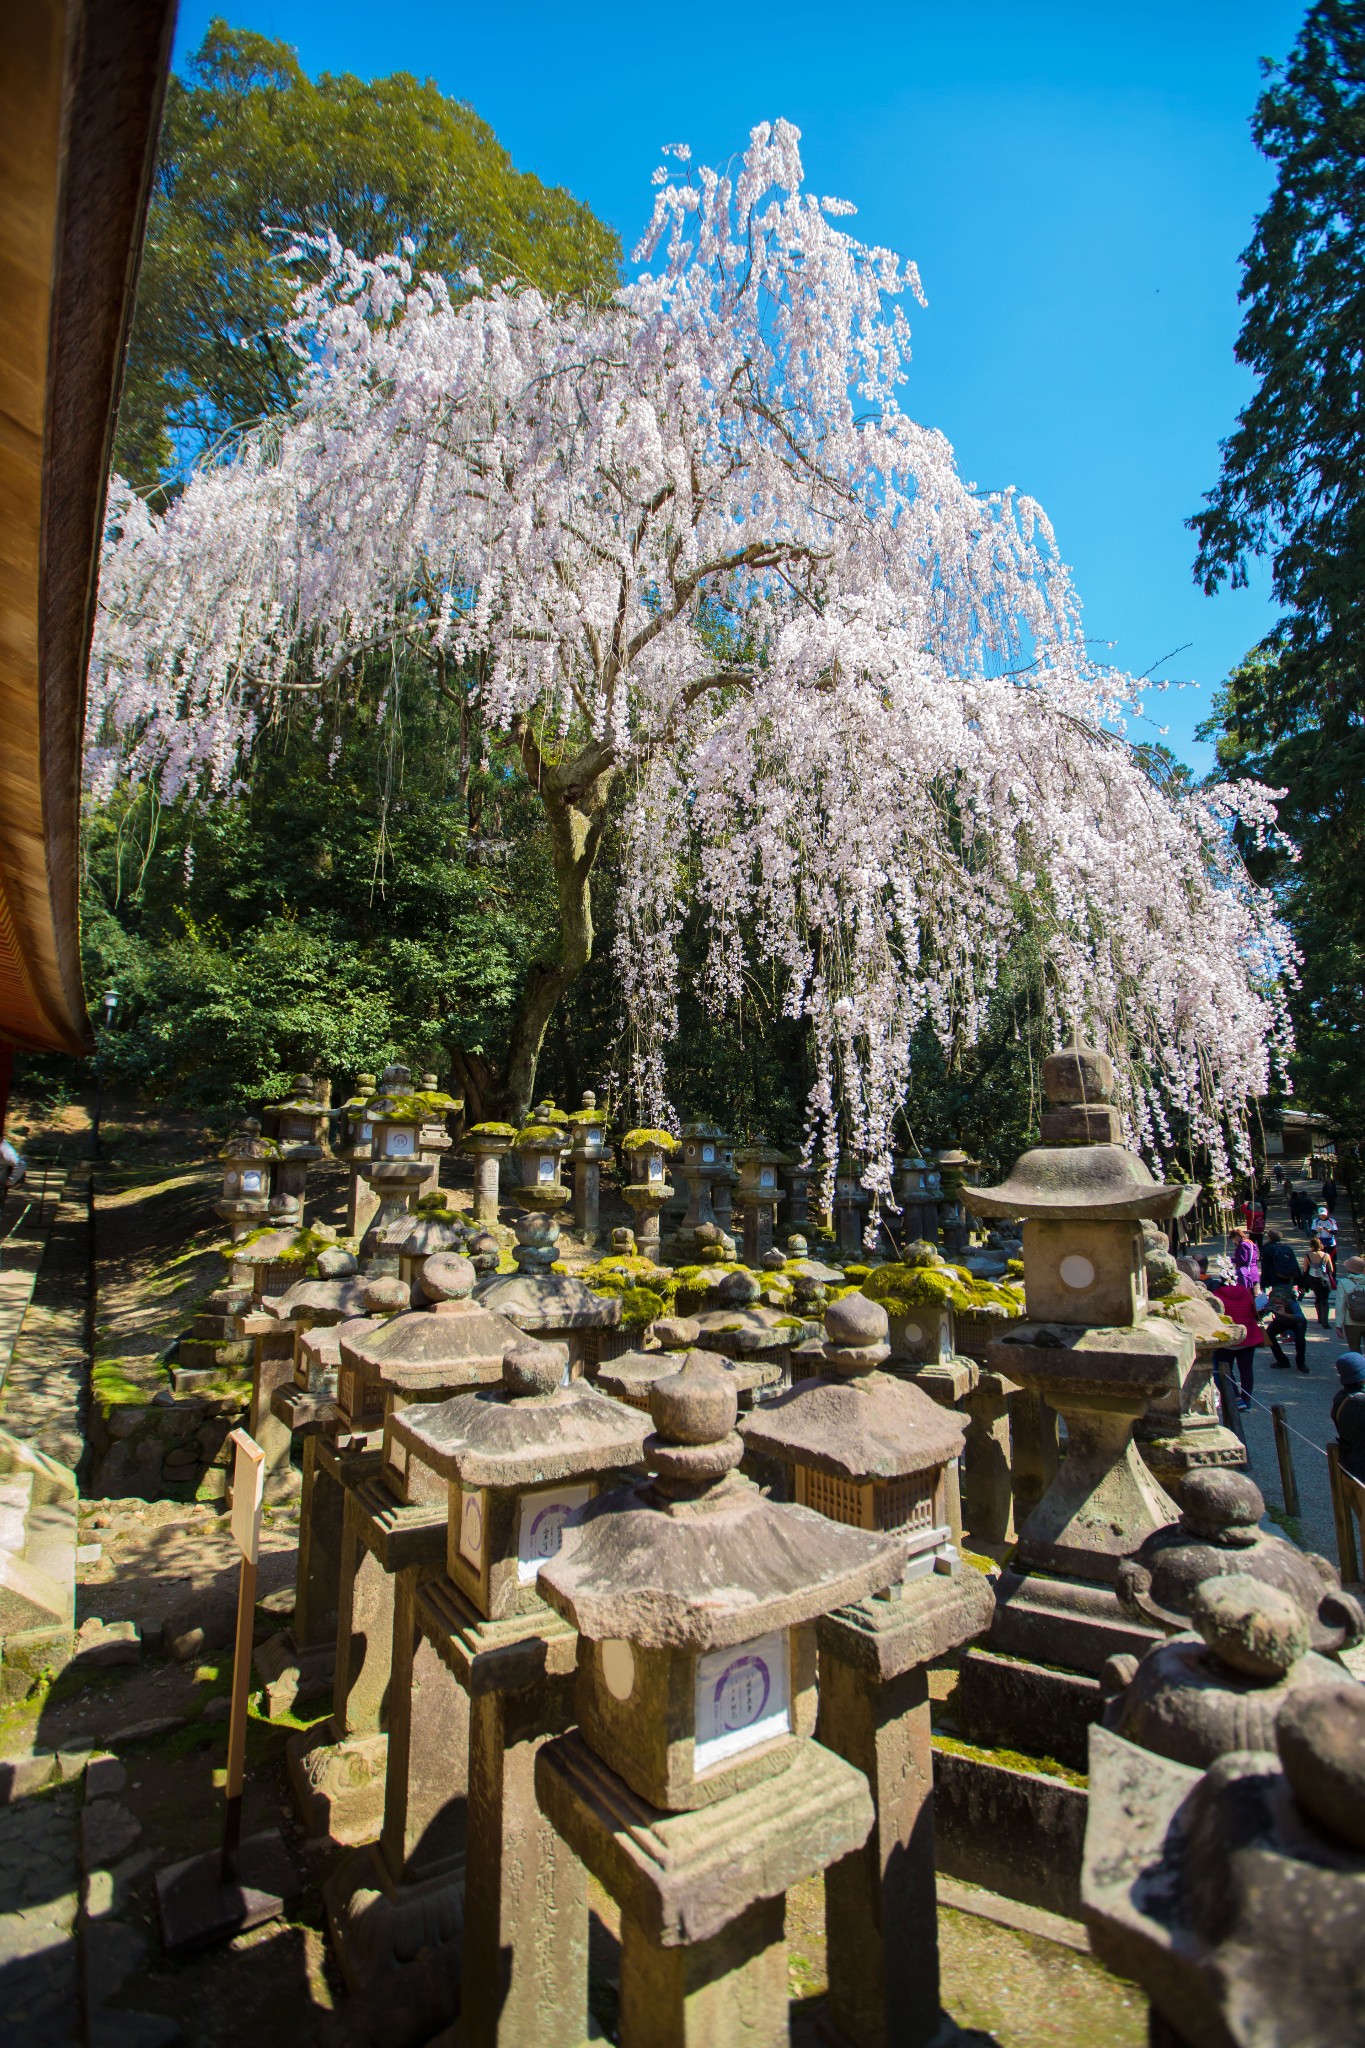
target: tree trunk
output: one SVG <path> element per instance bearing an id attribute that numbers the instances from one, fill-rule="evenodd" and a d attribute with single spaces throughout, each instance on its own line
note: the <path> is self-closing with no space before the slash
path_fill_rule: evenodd
<path id="1" fill-rule="evenodd" d="M 548 1025 L 562 996 L 590 960 L 594 941 L 590 881 L 606 821 L 607 799 L 616 770 L 610 749 L 595 743 L 569 764 L 541 771 L 536 779 L 549 824 L 559 914 L 558 928 L 549 957 L 531 964 L 513 1020 L 499 1100 L 485 1112 L 517 1124 L 524 1122 L 535 1093 L 538 1064 Z"/>

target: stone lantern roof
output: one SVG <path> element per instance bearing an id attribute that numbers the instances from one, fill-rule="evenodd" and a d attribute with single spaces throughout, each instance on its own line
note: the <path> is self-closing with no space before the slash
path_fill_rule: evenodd
<path id="1" fill-rule="evenodd" d="M 939 1469 L 961 1454 L 967 1419 L 935 1402 L 922 1390 L 878 1369 L 888 1354 L 887 1317 L 880 1305 L 854 1294 L 832 1303 L 826 1313 L 825 1361 L 834 1374 L 806 1380 L 745 1418 L 741 1428 L 747 1447 L 782 1460 L 855 1482 L 892 1480 Z"/>
<path id="2" fill-rule="evenodd" d="M 218 1157 L 227 1162 L 279 1159 L 280 1147 L 274 1140 L 262 1137 L 260 1121 L 254 1118 L 245 1118 L 219 1151 Z"/>
<path id="3" fill-rule="evenodd" d="M 1020 1156 L 1006 1181 L 991 1189 L 964 1186 L 961 1199 L 977 1215 L 1043 1221 L 1137 1221 L 1143 1218 L 1165 1219 L 1185 1214 L 1198 1196 L 1197 1186 L 1157 1183 L 1144 1162 L 1119 1142 L 1118 1112 L 1113 1108 L 1114 1080 L 1112 1063 L 1106 1054 L 1074 1045 L 1044 1060 L 1043 1077 L 1047 1106 L 1041 1120 L 1042 1144 Z"/>
<path id="4" fill-rule="evenodd" d="M 262 1312 L 282 1320 L 305 1319 L 311 1324 L 338 1323 L 363 1314 L 368 1281 L 355 1272 L 340 1277 L 298 1281 L 280 1294 L 267 1297 L 261 1304 Z"/>
<path id="5" fill-rule="evenodd" d="M 681 1371 L 655 1383 L 649 1399 L 655 1430 L 643 1449 L 659 1478 L 587 1512 L 579 1529 L 567 1533 L 560 1555 L 540 1569 L 539 1588 L 545 1600 L 591 1640 L 627 1640 L 646 1648 L 705 1651 L 750 1641 L 771 1630 L 794 1627 L 887 1587 L 900 1577 L 907 1555 L 903 1540 L 841 1526 L 808 1509 L 774 1504 L 736 1470 L 745 1449 L 735 1427 L 738 1394 L 731 1377 L 705 1352 L 689 1352 Z"/>
<path id="6" fill-rule="evenodd" d="M 521 1331 L 502 1316 L 470 1298 L 476 1276 L 469 1260 L 450 1254 L 437 1254 L 427 1261 L 417 1284 L 431 1306 L 395 1315 L 379 1329 L 341 1342 L 342 1363 L 370 1380 L 412 1391 L 451 1385 L 462 1375 L 484 1381 L 499 1371 L 506 1348 L 521 1341 Z"/>
<path id="7" fill-rule="evenodd" d="M 291 1078 L 289 1097 L 279 1102 L 266 1105 L 268 1113 L 278 1116 L 283 1113 L 293 1113 L 301 1115 L 318 1116 L 324 1114 L 324 1106 L 314 1091 L 316 1085 L 310 1075 L 298 1074 Z"/>
<path id="8" fill-rule="evenodd" d="M 646 1419 L 579 1380 L 562 1383 L 568 1355 L 564 1346 L 521 1341 L 503 1354 L 503 1383 L 432 1406 L 407 1409 L 393 1421 L 394 1435 L 440 1476 L 458 1480 L 463 1487 L 511 1490 L 548 1485 L 639 1463 L 647 1430 Z"/>

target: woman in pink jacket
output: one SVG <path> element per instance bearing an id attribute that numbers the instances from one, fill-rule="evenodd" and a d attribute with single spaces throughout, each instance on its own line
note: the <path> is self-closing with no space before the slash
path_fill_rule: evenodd
<path id="1" fill-rule="evenodd" d="M 1254 1285 L 1246 1285 L 1235 1272 L 1233 1263 L 1223 1259 L 1211 1259 L 1207 1268 L 1206 1285 L 1219 1302 L 1229 1320 L 1243 1329 L 1240 1342 L 1215 1352 L 1214 1361 L 1216 1369 L 1235 1364 L 1240 1382 L 1237 1400 L 1239 1409 L 1248 1410 L 1253 1383 L 1253 1365 L 1255 1349 L 1267 1340 L 1257 1318 Z M 1250 1247 L 1254 1259 L 1256 1247 Z"/>

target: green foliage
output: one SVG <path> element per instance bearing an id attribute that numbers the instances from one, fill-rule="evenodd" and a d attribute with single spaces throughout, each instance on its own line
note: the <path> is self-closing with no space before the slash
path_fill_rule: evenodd
<path id="1" fill-rule="evenodd" d="M 1286 790 L 1279 819 L 1303 857 L 1292 861 L 1282 849 L 1244 848 L 1256 878 L 1273 887 L 1304 957 L 1302 983 L 1290 996 L 1298 1049 L 1294 1073 L 1297 1094 L 1338 1117 L 1346 1130 L 1365 1128 L 1365 1033 L 1358 996 L 1365 967 L 1365 902 L 1357 885 L 1365 844 L 1358 794 L 1365 768 L 1365 183 L 1365 20 L 1349 0 L 1316 0 L 1285 67 L 1271 67 L 1252 124 L 1257 143 L 1276 168 L 1276 186 L 1243 259 L 1245 315 L 1236 353 L 1257 377 L 1256 388 L 1224 446 L 1221 478 L 1192 524 L 1199 538 L 1197 573 L 1209 591 L 1225 579 L 1244 583 L 1250 556 L 1270 555 L 1274 593 L 1285 609 L 1279 625 L 1230 676 L 1200 737 L 1216 738 L 1220 770 Z"/>
<path id="2" fill-rule="evenodd" d="M 419 676 L 394 680 L 383 671 L 344 708 L 294 705 L 266 729 L 255 749 L 251 781 L 238 798 L 207 810 L 161 805 L 149 790 L 123 791 L 87 817 L 83 936 L 87 987 L 117 985 L 122 997 L 117 1026 L 103 1037 L 107 1081 L 196 1105 L 234 1106 L 282 1094 L 298 1069 L 340 1077 L 403 1057 L 415 1068 L 447 1069 L 453 1049 L 496 1057 L 511 1020 L 522 974 L 554 912 L 550 868 L 535 797 L 495 754 L 485 769 L 460 765 L 460 712 Z M 516 846 L 517 883 L 484 849 L 489 833 Z M 401 721 L 379 726 L 373 706 L 388 686 L 401 698 Z"/>
<path id="3" fill-rule="evenodd" d="M 290 46 L 215 19 L 183 76 L 170 79 L 116 445 L 116 465 L 139 486 L 151 486 L 205 444 L 290 405 L 301 368 L 282 338 L 305 268 L 282 261 L 294 237 L 332 234 L 362 255 L 380 255 L 412 237 L 415 265 L 455 279 L 471 264 L 557 292 L 610 291 L 620 269 L 618 237 L 572 196 L 516 169 L 490 129 L 469 107 L 405 73 L 367 82 L 349 75 L 308 80 Z"/>

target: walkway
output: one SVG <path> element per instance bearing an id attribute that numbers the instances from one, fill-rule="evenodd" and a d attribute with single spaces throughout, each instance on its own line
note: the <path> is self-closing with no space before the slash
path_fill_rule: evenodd
<path id="1" fill-rule="evenodd" d="M 1270 1404 L 1282 1405 L 1289 1428 L 1301 1509 L 1298 1525 L 1289 1522 L 1287 1532 L 1306 1549 L 1320 1553 L 1336 1565 L 1337 1550 L 1324 1446 L 1335 1434 L 1330 1421 L 1330 1403 L 1339 1386 L 1334 1361 L 1345 1346 L 1335 1326 L 1319 1328 L 1312 1296 L 1305 1295 L 1303 1306 L 1308 1321 L 1307 1376 L 1293 1370 L 1293 1342 L 1280 1341 L 1291 1366 L 1287 1372 L 1276 1368 L 1268 1346 L 1257 1348 L 1252 1409 L 1242 1415 L 1252 1474 L 1265 1497 L 1272 1519 L 1282 1522 L 1285 1510 Z M 1272 1195 L 1266 1219 L 1303 1260 L 1308 1236 L 1290 1223 L 1285 1198 L 1277 1193 Z M 1339 1257 L 1344 1258 L 1357 1250 L 1356 1226 L 1344 1193 L 1338 1201 Z M 1209 1255 L 1225 1251 L 1223 1240 L 1211 1240 L 1198 1249 Z"/>

